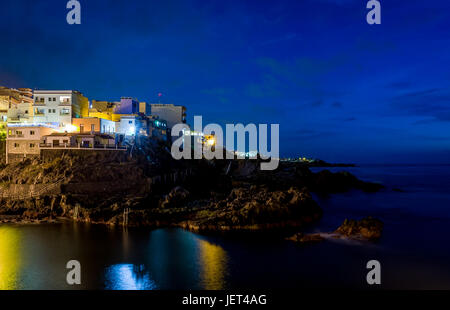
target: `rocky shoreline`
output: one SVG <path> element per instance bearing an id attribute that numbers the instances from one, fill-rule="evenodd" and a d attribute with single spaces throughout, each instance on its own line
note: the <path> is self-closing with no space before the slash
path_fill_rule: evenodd
<path id="1" fill-rule="evenodd" d="M 2 191 L 0 202 L 0 223 L 53 223 L 66 220 L 118 226 L 125 224 L 131 227 L 178 227 L 197 232 L 257 232 L 280 231 L 286 234 L 300 231 L 321 218 L 323 211 L 312 197 L 311 192 L 325 195 L 354 189 L 371 192 L 382 189 L 382 185 L 360 181 L 348 172 L 333 173 L 327 170 L 312 174 L 309 168 L 297 163 L 284 162 L 274 171 L 259 171 L 259 162 L 254 160 L 219 160 L 173 161 L 168 155 L 164 158 L 158 158 L 157 164 L 137 155 L 125 162 L 115 158 L 78 158 L 65 155 L 50 162 L 26 161 L 8 165 L 0 171 L 0 184 Z M 62 179 L 61 186 L 54 187 L 53 192 L 16 196 L 21 188 L 33 190 L 39 184 L 53 184 Z M 191 171 L 186 177 L 180 179 L 180 171 Z M 171 174 L 160 175 L 169 170 Z"/>
<path id="2" fill-rule="evenodd" d="M 309 234 L 297 233 L 285 239 L 304 244 L 321 242 L 326 239 L 346 239 L 367 242 L 365 241 L 375 242 L 381 238 L 383 227 L 383 223 L 379 220 L 371 217 L 367 217 L 360 220 L 346 219 L 344 221 L 334 232 Z"/>

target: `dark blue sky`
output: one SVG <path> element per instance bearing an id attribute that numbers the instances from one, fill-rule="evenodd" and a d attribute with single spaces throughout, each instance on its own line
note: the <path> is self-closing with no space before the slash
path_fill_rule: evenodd
<path id="1" fill-rule="evenodd" d="M 321 158 L 330 161 L 381 162 L 450 162 L 450 1 L 382 0 L 382 25 L 367 25 L 366 18 L 366 0 L 226 1 L 194 1 L 80 0 L 82 8 L 82 25 L 67 25 L 66 20 L 66 0 L 52 1 L 3 0 L 0 5 L 0 85 L 46 89 L 79 89 L 90 99 L 118 100 L 122 96 L 134 96 L 140 100 L 156 101 L 158 92 L 163 92 L 162 102 L 186 105 L 190 121 L 194 115 L 202 115 L 205 123 L 279 123 L 281 155 L 301 155 Z"/>

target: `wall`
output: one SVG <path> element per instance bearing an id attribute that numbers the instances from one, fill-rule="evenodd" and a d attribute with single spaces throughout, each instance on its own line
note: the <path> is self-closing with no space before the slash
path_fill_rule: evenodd
<path id="1" fill-rule="evenodd" d="M 120 102 L 117 104 L 116 108 L 115 113 L 120 114 L 135 114 L 139 112 L 139 102 L 136 100 L 132 98 L 121 98 Z"/>
<path id="2" fill-rule="evenodd" d="M 185 109 L 183 106 L 178 106 L 171 104 L 151 104 L 151 114 L 154 115 L 159 116 L 160 119 L 165 120 L 166 120 L 168 128 L 170 128 L 170 129 L 176 124 L 185 122 L 185 116 L 184 118 L 185 111 L 184 113 Z"/>
<path id="3" fill-rule="evenodd" d="M 128 152 L 123 150 L 106 149 L 104 150 L 85 150 L 71 149 L 67 150 L 63 149 L 42 149 L 40 153 L 41 155 L 41 159 L 45 161 L 51 161 L 57 158 L 61 158 L 64 154 L 68 154 L 72 156 L 77 156 L 81 158 L 95 158 L 98 160 L 105 160 L 103 159 L 113 160 L 126 161 Z"/>
<path id="4" fill-rule="evenodd" d="M 35 91 L 34 114 L 34 121 L 40 123 L 58 123 L 58 126 L 63 127 L 66 125 L 71 124 L 72 116 L 72 107 L 73 97 L 71 91 L 58 91 L 53 92 L 39 91 Z M 67 97 L 69 97 L 68 102 L 63 102 Z"/>
<path id="5" fill-rule="evenodd" d="M 77 132 L 88 133 L 92 132 L 92 126 L 93 124 L 94 128 L 93 132 L 99 132 L 100 130 L 100 119 L 98 118 L 89 117 L 87 118 L 73 118 L 71 123 L 77 127 Z M 80 130 L 84 129 L 83 130 L 83 131 Z"/>

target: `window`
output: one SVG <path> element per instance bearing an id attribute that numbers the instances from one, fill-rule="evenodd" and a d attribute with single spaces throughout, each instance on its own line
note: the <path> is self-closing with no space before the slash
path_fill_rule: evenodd
<path id="1" fill-rule="evenodd" d="M 14 147 L 17 148 L 19 147 L 19 143 L 14 143 Z"/>
<path id="2" fill-rule="evenodd" d="M 130 124 L 132 124 L 134 122 L 130 120 L 129 123 Z"/>
<path id="3" fill-rule="evenodd" d="M 60 96 L 60 99 L 59 99 L 61 103 L 70 103 L 70 96 Z"/>
<path id="4" fill-rule="evenodd" d="M 34 148 L 35 147 L 35 143 L 31 143 L 29 144 L 30 148 Z"/>
<path id="5" fill-rule="evenodd" d="M 22 135 L 22 131 L 16 130 L 16 134 L 18 135 Z"/>
<path id="6" fill-rule="evenodd" d="M 35 109 L 35 115 L 44 115 L 45 113 L 45 109 Z"/>
<path id="7" fill-rule="evenodd" d="M 80 131 L 81 133 L 84 132 L 84 125 L 80 124 L 79 128 L 80 126 Z"/>
<path id="8" fill-rule="evenodd" d="M 91 124 L 91 132 L 94 132 L 95 130 L 95 124 Z"/>
<path id="9" fill-rule="evenodd" d="M 63 144 L 68 144 L 68 140 L 63 140 Z"/>
<path id="10" fill-rule="evenodd" d="M 25 114 L 28 114 L 28 110 L 25 110 Z"/>
<path id="11" fill-rule="evenodd" d="M 34 130 L 30 130 L 30 135 L 34 135 L 35 133 L 35 131 Z"/>

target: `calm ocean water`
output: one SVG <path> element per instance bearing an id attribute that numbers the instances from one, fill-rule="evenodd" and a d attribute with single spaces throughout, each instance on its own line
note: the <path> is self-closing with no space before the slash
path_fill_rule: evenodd
<path id="1" fill-rule="evenodd" d="M 364 180 L 382 182 L 387 188 L 381 192 L 368 194 L 357 191 L 325 197 L 315 197 L 324 210 L 324 218 L 310 231 L 331 231 L 338 227 L 344 218 L 359 218 L 370 215 L 380 218 L 386 223 L 383 236 L 377 244 L 361 244 L 353 242 L 329 241 L 314 245 L 302 246 L 286 241 L 266 237 L 253 239 L 198 235 L 179 229 L 161 229 L 157 230 L 108 228 L 103 226 L 69 223 L 54 225 L 0 225 L 0 289 L 216 289 L 239 288 L 336 288 L 340 287 L 357 288 L 366 288 L 366 262 L 374 258 L 380 261 L 382 270 L 382 288 L 450 289 L 450 166 L 366 166 L 353 168 L 334 168 L 330 170 L 348 170 Z M 70 287 L 66 282 L 66 262 L 73 259 L 80 261 L 82 269 L 82 285 Z M 397 187 L 401 192 L 391 190 Z"/>

